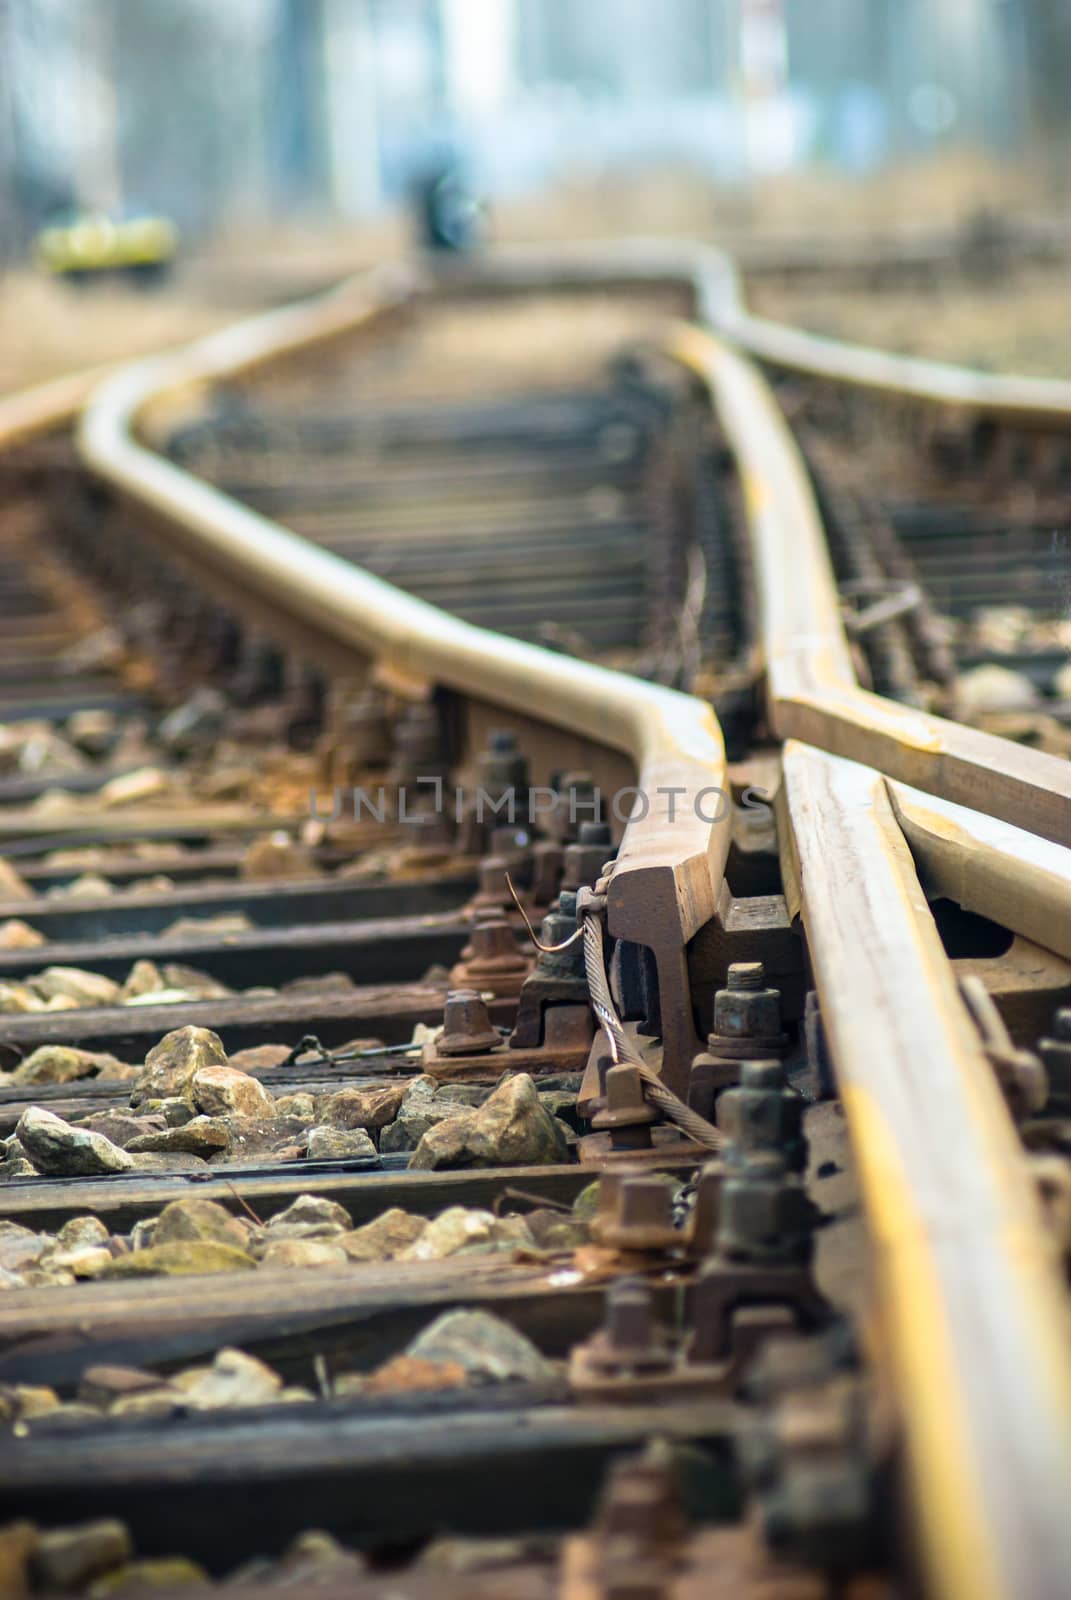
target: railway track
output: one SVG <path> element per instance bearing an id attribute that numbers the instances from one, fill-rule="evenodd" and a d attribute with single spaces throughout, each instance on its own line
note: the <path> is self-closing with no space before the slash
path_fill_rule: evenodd
<path id="1" fill-rule="evenodd" d="M 751 319 L 720 255 L 631 249 L 616 256 L 503 256 L 448 277 L 397 269 L 118 373 L 96 394 L 72 437 L 68 393 L 8 411 L 1 591 L 31 640 L 0 659 L 9 776 L 0 778 L 3 1177 L 0 1193 L 1 1577 L 13 1592 L 115 1592 L 212 1582 L 386 1595 L 1055 1595 L 1064 1592 L 1071 1437 L 1067 1320 L 1071 769 L 1060 750 L 1059 605 L 1022 585 L 1021 655 L 976 658 L 987 609 L 1058 510 L 1062 392 L 885 364 Z M 981 665 L 1026 678 L 1036 697 L 1014 728 L 962 699 L 962 681 Z M 990 566 L 962 596 L 957 553 L 985 516 Z M 978 455 L 992 462 L 1007 504 L 977 490 Z"/>

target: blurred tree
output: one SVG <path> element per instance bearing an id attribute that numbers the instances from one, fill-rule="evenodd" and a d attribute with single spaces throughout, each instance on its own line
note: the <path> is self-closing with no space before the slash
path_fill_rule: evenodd
<path id="1" fill-rule="evenodd" d="M 718 14 L 721 8 L 714 0 L 663 0 L 658 6 L 644 0 L 548 0 L 517 0 L 519 70 L 523 81 L 533 85 L 562 82 L 599 86 L 611 95 L 634 99 L 647 95 L 680 95 L 708 90 L 725 69 Z"/>
<path id="2" fill-rule="evenodd" d="M 273 197 L 287 210 L 299 205 L 304 209 L 323 203 L 329 190 L 330 172 L 326 109 L 326 75 L 325 0 L 276 0 L 276 20 L 272 39 L 269 136 Z"/>
<path id="3" fill-rule="evenodd" d="M 373 214 L 380 203 L 382 191 L 380 139 L 381 99 L 377 55 L 376 10 L 373 0 L 327 0 L 324 14 L 325 42 L 324 116 L 332 207 L 344 215 L 361 217 Z"/>
<path id="4" fill-rule="evenodd" d="M 246 215 L 263 205 L 265 178 L 264 135 L 261 117 L 266 98 L 265 61 L 266 31 L 261 0 L 150 0 L 92 0 L 95 7 L 114 7 L 117 19 L 114 50 L 118 97 L 123 195 L 128 203 L 167 210 L 186 229 L 195 231 L 221 218 Z"/>
<path id="5" fill-rule="evenodd" d="M 12 79 L 13 23 L 10 0 L 0 0 L 0 268 L 7 264 L 16 253 L 19 228 L 16 193 L 16 135 L 15 108 Z"/>
<path id="6" fill-rule="evenodd" d="M 76 199 L 79 148 L 93 136 L 93 129 L 82 124 L 84 76 L 78 57 L 79 20 L 68 0 L 9 0 L 5 7 L 0 70 L 0 103 L 5 124 L 0 162 L 6 176 L 0 178 L 7 214 L 5 229 L 13 249 L 23 251 L 37 228 L 59 208 L 71 205 Z"/>
<path id="7" fill-rule="evenodd" d="M 1067 146 L 1071 129 L 1071 0 L 1021 0 L 1025 24 L 1025 45 L 1029 83 L 1029 106 L 1031 131 L 1051 186 L 1058 192 L 1065 193 L 1068 185 L 1066 169 Z"/>
<path id="8" fill-rule="evenodd" d="M 1036 0 L 866 0 L 786 0 L 791 77 L 815 95 L 821 121 L 823 153 L 839 155 L 838 121 L 843 133 L 843 111 L 859 101 L 856 91 L 863 86 L 874 99 L 890 158 L 934 151 L 947 144 L 978 146 L 1004 154 L 1022 143 L 1022 64 L 1015 33 L 1022 28 L 1023 6 Z M 1049 0 L 1068 11 L 1071 0 Z"/>

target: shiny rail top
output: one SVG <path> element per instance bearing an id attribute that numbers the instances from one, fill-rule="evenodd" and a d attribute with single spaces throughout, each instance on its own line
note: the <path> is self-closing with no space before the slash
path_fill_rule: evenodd
<path id="1" fill-rule="evenodd" d="M 934 829 L 910 795 L 888 790 L 882 773 L 1058 839 L 1066 836 L 1068 786 L 1035 760 L 1019 766 L 1015 747 L 906 711 L 860 690 L 851 671 L 821 533 L 798 458 L 758 374 L 733 353 L 692 327 L 677 334 L 674 351 L 707 381 L 746 482 L 755 560 L 761 583 L 771 705 L 778 733 L 799 740 L 786 750 L 786 821 L 794 843 L 799 894 L 835 1068 L 844 1096 L 883 1288 L 880 1350 L 897 1386 L 930 1586 L 948 1600 L 970 1593 L 1054 1600 L 1071 1557 L 1064 1500 L 1071 1436 L 1063 1328 L 1067 1306 L 1022 1155 L 957 991 L 915 874 L 898 817 L 922 835 Z M 190 558 L 278 599 L 351 650 L 613 746 L 634 759 L 644 789 L 721 787 L 726 777 L 720 734 L 710 709 L 694 699 L 468 626 L 327 554 L 182 472 L 136 437 L 156 405 L 206 383 L 397 313 L 433 288 L 417 274 L 380 273 L 307 306 L 271 315 L 162 359 L 138 364 L 107 384 L 90 408 L 81 431 L 81 451 L 95 472 L 163 522 Z M 711 916 L 727 847 L 725 828 L 655 806 L 631 823 L 611 883 L 611 932 L 657 945 L 663 999 L 689 936 Z M 603 283 L 663 276 L 692 284 L 696 317 L 720 324 L 744 344 L 756 334 L 723 257 L 695 251 L 616 263 L 575 257 L 555 270 Z M 474 286 L 508 292 L 553 275 L 547 259 L 516 255 L 481 267 Z M 1060 861 L 1045 860 L 1046 892 L 1060 896 Z M 936 1110 L 925 1137 L 918 1137 L 921 1097 Z M 962 821 L 960 833 L 984 850 L 986 833 Z M 1007 858 L 1008 835 L 989 846 Z"/>
<path id="2" fill-rule="evenodd" d="M 634 764 L 639 797 L 614 866 L 609 893 L 610 932 L 652 948 L 665 994 L 685 992 L 684 946 L 713 913 L 729 844 L 732 808 L 708 797 L 728 793 L 723 740 L 711 706 L 686 695 L 467 624 L 306 541 L 165 460 L 138 437 L 155 412 L 220 379 L 355 331 L 372 329 L 445 286 L 415 268 L 374 272 L 305 304 L 268 314 L 168 355 L 137 363 L 106 383 L 87 410 L 79 433 L 82 456 L 95 473 L 167 525 L 170 542 L 189 559 L 293 616 L 323 637 L 410 680 L 426 680 L 624 753 Z M 534 288 L 684 284 L 699 315 L 732 286 L 729 264 L 712 253 L 646 249 L 550 258 L 526 251 L 494 257 L 459 280 L 447 274 L 445 287 L 511 294 Z M 697 1038 L 689 1020 L 667 1005 L 662 1069 L 670 1085 L 683 1088 Z"/>
<path id="3" fill-rule="evenodd" d="M 780 737 L 801 739 L 835 754 L 868 763 L 888 775 L 954 803 L 964 805 L 1061 844 L 1071 844 L 1071 763 L 873 694 L 859 687 L 852 663 L 824 529 L 804 462 L 768 386 L 753 365 L 702 330 L 683 325 L 670 336 L 668 350 L 707 384 L 739 468 L 744 488 L 760 609 L 760 628 L 772 725 Z"/>

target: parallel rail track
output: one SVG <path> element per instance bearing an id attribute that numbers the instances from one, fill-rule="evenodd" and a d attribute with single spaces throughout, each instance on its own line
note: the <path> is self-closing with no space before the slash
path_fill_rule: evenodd
<path id="1" fill-rule="evenodd" d="M 191 1192 L 250 1209 L 262 1224 L 308 1189 L 340 1202 L 357 1226 L 395 1205 L 432 1217 L 450 1204 L 569 1203 L 607 1155 L 650 1163 L 642 1096 L 695 1138 L 655 1146 L 654 1163 L 687 1174 L 720 1148 L 675 1234 L 641 1174 L 602 1195 L 596 1254 L 431 1263 L 177 1280 L 13 1287 L 0 1304 L 0 1381 L 49 1383 L 68 1396 L 101 1361 L 168 1371 L 232 1343 L 325 1390 L 288 1414 L 164 1418 L 141 1435 L 74 1416 L 77 1444 L 28 1419 L 0 1453 L 5 1498 L 44 1523 L 118 1512 L 149 1554 L 172 1548 L 181 1522 L 189 1551 L 219 1573 L 320 1520 L 392 1565 L 439 1528 L 486 1534 L 583 1525 L 598 1469 L 657 1434 L 700 1461 L 703 1519 L 726 1522 L 749 1486 L 767 1549 L 734 1530 L 667 1536 L 665 1465 L 624 1466 L 591 1533 L 539 1554 L 511 1546 L 510 1592 L 609 1593 L 638 1562 L 652 1593 L 716 1592 L 718 1562 L 743 1561 L 744 1584 L 830 1594 L 848 1567 L 896 1590 L 917 1570 L 933 1595 L 1057 1596 L 1071 1559 L 1064 1505 L 1071 1467 L 1065 1266 L 1051 1220 L 1059 1160 L 1039 1191 L 1029 1152 L 1060 1147 L 1059 1121 L 1037 1122 L 1039 1063 L 1025 1053 L 1071 996 L 1071 770 L 1066 761 L 863 688 L 806 462 L 758 369 L 705 328 L 713 325 L 774 368 L 992 426 L 1060 431 L 1070 411 L 1061 386 L 1018 386 L 830 348 L 748 317 L 728 262 L 711 252 L 630 250 L 619 256 L 501 257 L 448 282 L 390 272 L 121 372 L 101 389 L 80 422 L 78 466 L 62 446 L 29 444 L 22 471 L 95 483 L 64 543 L 105 599 L 137 549 L 124 604 L 166 584 L 175 597 L 140 634 L 156 690 L 179 697 L 208 670 L 267 709 L 331 771 L 364 774 L 375 716 L 413 702 L 395 782 L 470 771 L 488 727 L 510 727 L 554 808 L 592 781 L 549 777 L 585 766 L 602 788 L 647 796 L 611 835 L 581 832 L 572 857 L 601 1033 L 532 1041 L 525 1056 L 476 1044 L 465 1072 L 477 1084 L 522 1061 L 537 1085 L 586 1066 L 573 1113 L 589 1163 L 461 1172 L 368 1171 L 375 1161 L 211 1166 L 199 1174 L 14 1180 L 3 1191 L 4 1216 L 40 1230 L 94 1211 L 115 1239 Z M 424 873 L 368 894 L 344 879 L 234 886 L 24 903 L 60 963 L 119 978 L 139 956 L 162 962 L 164 905 L 248 912 L 273 924 L 226 936 L 191 930 L 177 958 L 236 989 L 359 963 L 365 988 L 313 1001 L 257 994 L 13 1018 L 4 1041 L 88 1043 L 133 1061 L 180 1021 L 217 1028 L 229 1052 L 316 1033 L 328 1050 L 368 1028 L 396 1053 L 329 1059 L 313 1047 L 254 1070 L 277 1095 L 379 1087 L 415 1069 L 400 1052 L 414 1021 L 434 1021 L 445 985 L 420 973 L 460 956 L 476 864 L 426 816 Z M 487 404 L 466 397 L 495 370 L 420 359 L 420 331 L 483 306 L 503 331 L 538 295 L 642 305 L 631 364 L 607 379 L 575 361 Z M 332 1375 L 392 1357 L 434 1312 L 463 1305 L 498 1312 L 570 1373 L 513 1387 L 425 1396 L 344 1401 Z M 501 874 L 535 885 L 555 846 L 496 836 L 480 881 L 492 916 L 521 930 Z M 812 1278 L 794 1116 L 770 1110 L 782 1092 L 774 1054 L 807 1094 L 808 1193 L 827 1212 Z M 750 1015 L 741 963 L 761 959 L 780 998 L 779 1026 L 708 1034 L 711 1016 Z M 102 1076 L 36 1090 L 36 1104 L 116 1116 L 129 1094 Z M 711 805 L 709 797 L 777 790 L 777 834 L 748 831 L 747 806 Z M 544 607 L 568 644 L 651 675 L 647 679 L 533 644 Z M 446 1595 L 451 1580 L 418 1565 L 389 1583 Z M 42 963 L 35 949 L 0 955 L 0 976 L 14 980 Z M 447 562 L 481 565 L 495 551 L 491 583 L 450 580 Z M 613 532 L 594 563 L 581 558 L 602 504 Z M 240 838 L 279 820 L 267 806 L 228 819 Z M 1062 1035 L 1042 1048 L 1058 1115 Z M 314 865 L 329 872 L 348 847 L 328 828 Z M 211 859 L 234 871 L 224 834 L 200 822 Z M 25 1089 L 0 1089 L 9 1126 L 24 1126 Z M 494 1020 L 510 1023 L 517 1004 L 488 978 Z M 615 545 L 634 575 L 605 602 Z M 593 937 L 614 947 L 604 1008 Z M 667 1356 L 647 1319 L 665 1318 L 685 1354 Z M 739 719 L 730 760 L 710 700 Z M 22 808 L 7 827 L 28 841 L 43 818 Z M 433 1044 L 421 1064 L 447 1083 L 455 1073 Z M 831 1353 L 848 1325 L 862 1344 L 855 1359 Z M 545 549 L 558 564 L 525 611 Z M 793 1319 L 810 1339 L 773 1355 Z M 600 597 L 622 628 L 590 628 Z M 746 1387 L 745 1351 L 772 1343 Z M 391 367 L 415 328 L 416 359 Z M 504 632 L 478 627 L 501 606 Z M 827 1114 L 841 1107 L 851 1149 Z M 237 1510 L 255 1482 L 257 1514 Z"/>

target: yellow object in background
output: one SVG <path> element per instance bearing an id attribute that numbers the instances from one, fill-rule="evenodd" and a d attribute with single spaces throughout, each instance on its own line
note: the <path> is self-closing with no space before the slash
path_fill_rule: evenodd
<path id="1" fill-rule="evenodd" d="M 87 214 L 78 217 L 68 224 L 43 228 L 35 243 L 35 260 L 40 269 L 57 277 L 148 268 L 164 268 L 173 260 L 178 244 L 178 231 L 166 217 L 150 215 L 121 220 L 102 215 Z"/>

